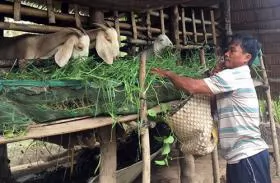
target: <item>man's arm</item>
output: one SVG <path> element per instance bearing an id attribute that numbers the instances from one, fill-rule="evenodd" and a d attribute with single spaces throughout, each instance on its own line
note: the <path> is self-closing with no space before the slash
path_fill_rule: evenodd
<path id="1" fill-rule="evenodd" d="M 152 68 L 152 73 L 154 73 L 160 75 L 161 77 L 165 77 L 169 79 L 174 85 L 177 89 L 180 89 L 191 94 L 202 94 L 213 95 L 212 91 L 210 89 L 203 79 L 192 79 L 194 78 L 180 76 L 170 71 L 163 70 L 158 68 L 154 68 L 153 70 Z"/>

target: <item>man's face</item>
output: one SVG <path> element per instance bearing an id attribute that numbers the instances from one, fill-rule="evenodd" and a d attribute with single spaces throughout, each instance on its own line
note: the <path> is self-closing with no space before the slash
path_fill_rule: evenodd
<path id="1" fill-rule="evenodd" d="M 230 44 L 228 50 L 224 55 L 225 63 L 226 68 L 230 68 L 230 69 L 234 68 L 239 67 L 248 63 L 248 62 L 251 58 L 251 54 L 244 52 L 243 50 L 238 43 L 232 43 L 234 44 Z"/>

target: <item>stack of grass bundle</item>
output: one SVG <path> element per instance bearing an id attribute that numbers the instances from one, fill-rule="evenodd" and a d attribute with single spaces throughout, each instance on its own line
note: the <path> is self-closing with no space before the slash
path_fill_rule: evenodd
<path id="1" fill-rule="evenodd" d="M 53 64 L 47 64 L 43 67 L 37 67 L 30 63 L 24 70 L 19 70 L 7 73 L 2 76 L 3 80 L 0 81 L 1 91 L 0 99 L 1 103 L 0 107 L 6 112 L 0 112 L 0 131 L 6 134 L 24 132 L 26 127 L 33 122 L 42 123 L 60 119 L 88 115 L 94 116 L 109 115 L 113 117 L 116 115 L 123 115 L 133 113 L 137 113 L 139 109 L 139 87 L 138 83 L 139 59 L 128 57 L 121 58 L 112 65 L 107 65 L 103 63 L 96 57 L 88 57 L 90 58 L 72 60 L 63 68 L 59 68 Z M 183 97 L 183 93 L 174 89 L 171 83 L 150 73 L 151 68 L 158 67 L 171 70 L 181 75 L 194 77 L 197 78 L 202 77 L 206 69 L 213 66 L 215 62 L 213 54 L 207 55 L 207 68 L 203 67 L 199 64 L 199 57 L 197 53 L 184 64 L 180 66 L 176 65 L 178 56 L 168 51 L 161 57 L 156 57 L 152 58 L 147 61 L 147 75 L 146 79 L 147 87 L 147 97 L 148 107 L 154 106 L 162 102 L 166 102 L 179 99 Z"/>

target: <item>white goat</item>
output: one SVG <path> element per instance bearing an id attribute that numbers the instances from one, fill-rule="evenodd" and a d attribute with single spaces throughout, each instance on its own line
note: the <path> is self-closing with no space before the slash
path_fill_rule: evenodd
<path id="1" fill-rule="evenodd" d="M 0 39 L 0 55 L 1 59 L 26 59 L 49 58 L 54 55 L 55 61 L 61 68 L 66 65 L 71 57 L 75 58 L 82 56 L 88 56 L 89 50 L 90 40 L 95 40 L 96 44 L 96 49 L 98 54 L 106 63 L 111 64 L 116 57 L 119 53 L 119 47 L 117 34 L 115 29 L 100 25 L 101 29 L 96 29 L 90 30 L 86 32 L 82 30 L 71 28 L 62 29 L 62 30 L 55 33 L 42 35 L 33 35 L 27 34 L 10 38 L 6 37 Z"/>
<path id="2" fill-rule="evenodd" d="M 160 55 L 165 48 L 169 47 L 173 47 L 173 45 L 170 39 L 164 34 L 160 34 L 155 40 L 152 45 L 148 48 L 142 51 L 141 52 L 140 54 L 144 52 L 146 52 L 147 56 L 147 58 L 149 58 L 154 55 L 156 56 L 160 56 Z"/>

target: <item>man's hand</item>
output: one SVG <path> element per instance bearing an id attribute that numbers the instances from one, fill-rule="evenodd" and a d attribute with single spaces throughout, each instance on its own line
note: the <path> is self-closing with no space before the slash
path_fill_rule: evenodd
<path id="1" fill-rule="evenodd" d="M 152 68 L 151 71 L 152 74 L 156 74 L 162 77 L 168 77 L 168 76 L 171 72 L 172 71 L 165 70 L 158 68 Z"/>

